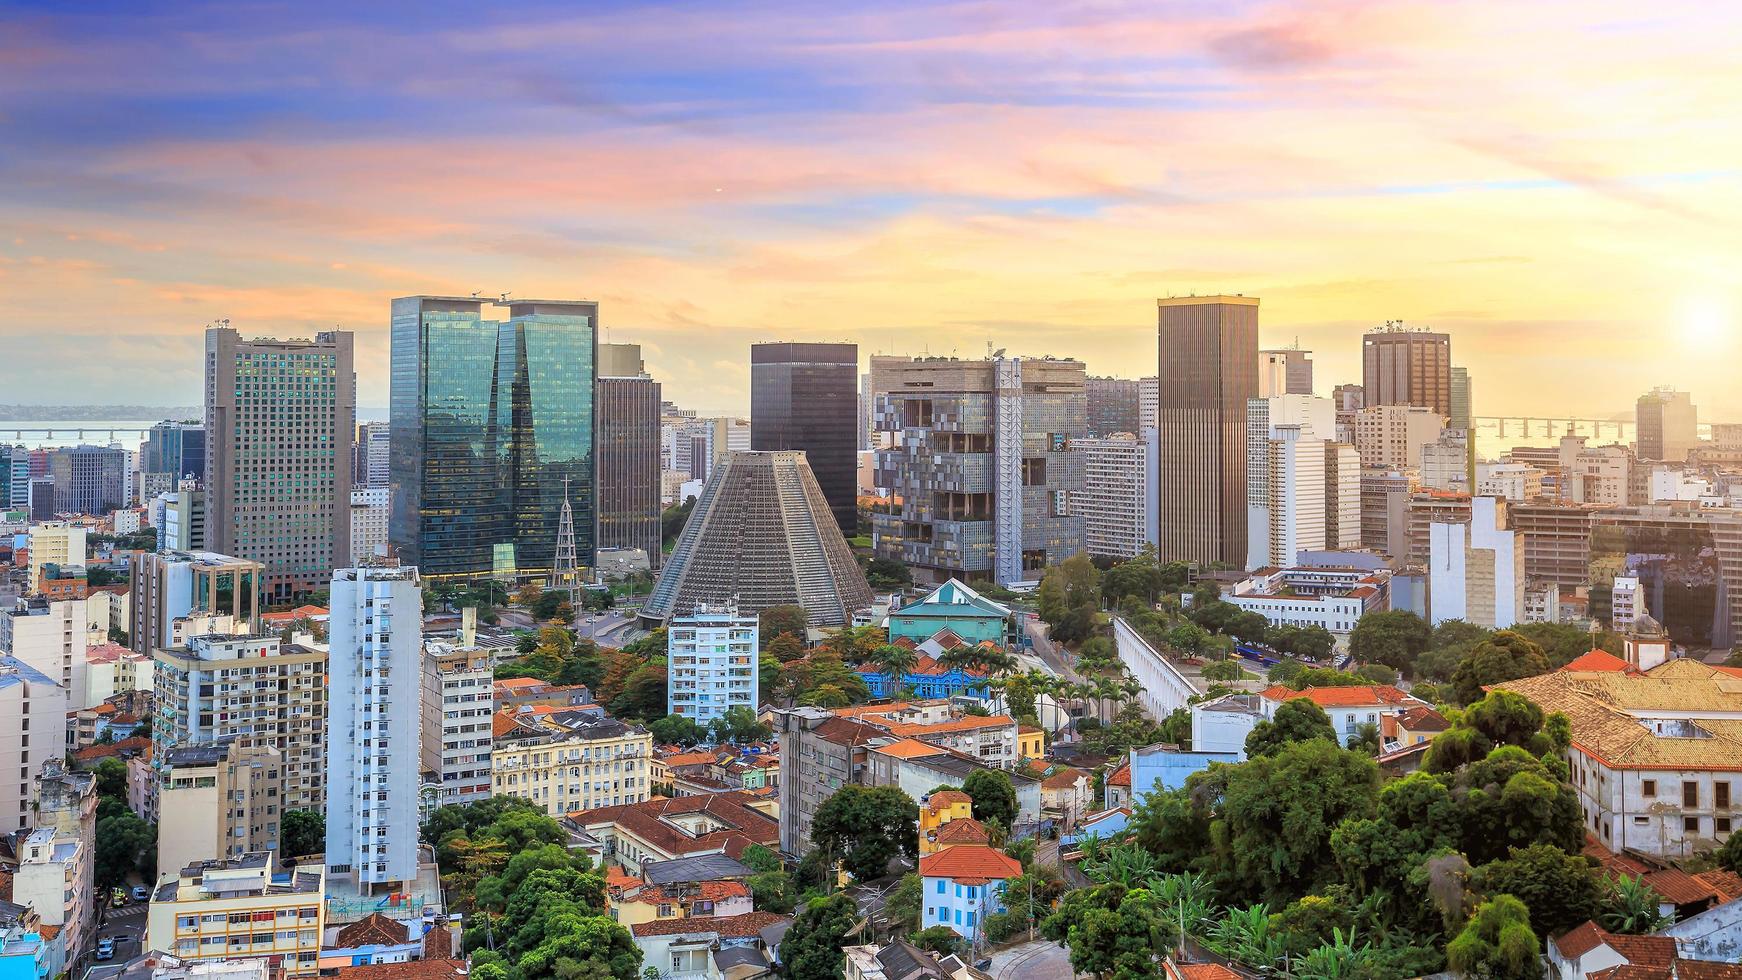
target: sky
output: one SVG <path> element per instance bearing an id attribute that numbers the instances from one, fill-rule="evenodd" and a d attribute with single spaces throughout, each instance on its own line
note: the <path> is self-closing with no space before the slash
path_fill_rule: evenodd
<path id="1" fill-rule="evenodd" d="M 1691 389 L 1703 420 L 1742 420 L 1742 126 L 1742 64 L 1734 55 L 1742 8 L 1706 2 L 1072 2 L 412 3 L 0 3 L 0 363 L 10 368 L 1 402 L 199 404 L 203 327 L 223 317 L 246 335 L 304 336 L 336 326 L 357 332 L 360 406 L 385 406 L 388 300 L 399 295 L 472 293 L 597 299 L 606 340 L 639 343 L 670 399 L 710 413 L 748 411 L 748 343 L 771 339 L 853 340 L 870 352 L 983 355 L 989 343 L 1019 353 L 1081 357 L 1092 373 L 1136 377 L 1156 370 L 1155 298 L 1216 291 L 1260 296 L 1262 342 L 1314 349 L 1319 391 L 1358 379 L 1360 333 L 1389 319 L 1451 331 L 1454 361 L 1471 370 L 1478 414 L 1617 415 L 1654 384 Z"/>

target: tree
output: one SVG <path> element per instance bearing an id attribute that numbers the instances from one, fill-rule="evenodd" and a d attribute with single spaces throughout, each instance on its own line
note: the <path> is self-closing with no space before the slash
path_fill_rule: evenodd
<path id="1" fill-rule="evenodd" d="M 802 658 L 805 654 L 805 650 L 802 640 L 797 636 L 791 633 L 781 633 L 773 638 L 767 645 L 765 652 L 771 655 L 781 663 L 788 663 Z"/>
<path id="2" fill-rule="evenodd" d="M 673 744 L 685 747 L 694 746 L 702 740 L 704 733 L 702 728 L 692 717 L 681 715 L 668 715 L 652 722 L 648 727 L 657 744 Z"/>
<path id="3" fill-rule="evenodd" d="M 1655 932 L 1669 923 L 1674 917 L 1662 915 L 1660 909 L 1665 899 L 1640 878 L 1621 875 L 1613 883 L 1604 901 L 1604 910 L 1601 916 L 1602 925 L 1612 932 L 1641 935 Z"/>
<path id="4" fill-rule="evenodd" d="M 318 854 L 325 852 L 325 812 L 313 810 L 287 810 L 282 813 L 280 830 L 283 855 L 296 856 Z"/>
<path id="5" fill-rule="evenodd" d="M 1454 792 L 1462 795 L 1463 838 L 1460 849 L 1475 865 L 1505 857 L 1509 848 L 1547 843 L 1570 853 L 1578 850 L 1583 840 L 1583 816 L 1574 791 L 1541 759 L 1516 746 L 1502 746 L 1456 772 Z"/>
<path id="6" fill-rule="evenodd" d="M 848 933 L 858 924 L 859 911 L 850 897 L 838 894 L 833 896 L 815 898 L 799 911 L 778 948 L 781 976 L 789 980 L 835 980 L 843 975 L 845 966 L 844 946 L 848 944 Z"/>
<path id="7" fill-rule="evenodd" d="M 1130 889 L 1114 883 L 1067 892 L 1057 908 L 1042 924 L 1043 935 L 1070 948 L 1070 964 L 1076 973 L 1121 980 L 1158 976 L 1157 958 L 1175 945 L 1178 935 L 1174 924 L 1162 913 L 1152 892 L 1145 889 Z"/>
<path id="8" fill-rule="evenodd" d="M 922 891 L 923 882 L 917 872 L 911 872 L 903 876 L 885 898 L 885 913 L 891 931 L 901 935 L 918 929 L 924 902 Z"/>
<path id="9" fill-rule="evenodd" d="M 919 948 L 943 956 L 960 953 L 964 944 L 961 937 L 950 927 L 943 925 L 934 925 L 913 933 L 909 938 Z"/>
<path id="10" fill-rule="evenodd" d="M 1348 736 L 1346 740 L 1346 748 L 1374 757 L 1379 756 L 1382 746 L 1380 730 L 1376 724 L 1369 722 L 1359 725 L 1354 733 Z"/>
<path id="11" fill-rule="evenodd" d="M 1484 895 L 1509 894 L 1524 902 L 1535 925 L 1549 936 L 1557 935 L 1583 922 L 1596 918 L 1603 911 L 1606 891 L 1591 861 L 1581 855 L 1570 854 L 1550 844 L 1537 844 L 1522 848 L 1511 848 L 1507 858 L 1491 862 L 1475 869 L 1470 884 Z"/>
<path id="12" fill-rule="evenodd" d="M 1726 841 L 1724 845 L 1715 852 L 1714 857 L 1719 866 L 1730 871 L 1742 874 L 1742 833 L 1732 833 Z"/>
<path id="13" fill-rule="evenodd" d="M 864 559 L 864 571 L 869 585 L 874 589 L 898 589 L 912 584 L 912 573 L 906 564 L 896 559 L 886 557 L 872 556 Z"/>
<path id="14" fill-rule="evenodd" d="M 1204 666 L 1201 672 L 1203 677 L 1207 680 L 1216 681 L 1236 681 L 1244 679 L 1248 676 L 1238 661 L 1230 659 L 1211 662 Z"/>
<path id="15" fill-rule="evenodd" d="M 872 651 L 870 656 L 871 660 L 884 675 L 891 689 L 898 688 L 917 665 L 919 657 L 916 649 L 896 644 L 885 644 Z"/>
<path id="16" fill-rule="evenodd" d="M 1594 635 L 1586 630 L 1572 624 L 1543 622 L 1520 624 L 1510 628 L 1539 646 L 1542 650 L 1550 669 L 1556 669 L 1594 649 L 1601 649 L 1617 655 L 1622 654 L 1623 646 L 1620 637 L 1613 633 L 1605 632 Z"/>
<path id="17" fill-rule="evenodd" d="M 1088 638 L 1094 630 L 1100 605 L 1099 574 L 1087 554 L 1080 553 L 1047 570 L 1035 594 L 1038 616 L 1051 627 L 1051 638 L 1062 643 L 1074 643 Z"/>
<path id="18" fill-rule="evenodd" d="M 125 803 L 127 796 L 127 771 L 126 764 L 118 758 L 108 757 L 101 760 L 91 770 L 96 778 L 96 790 L 99 798 L 116 799 Z"/>
<path id="19" fill-rule="evenodd" d="M 887 872 L 889 861 L 898 855 L 917 856 L 917 806 L 908 795 L 895 787 L 867 787 L 849 784 L 838 790 L 816 809 L 812 822 L 812 842 L 832 855 L 842 858 L 848 871 L 859 881 L 879 879 Z"/>
<path id="20" fill-rule="evenodd" d="M 661 717 L 665 714 L 667 702 L 667 660 L 662 656 L 653 659 L 635 669 L 626 680 L 621 694 L 610 702 L 610 711 L 619 718 L 650 719 Z"/>
<path id="21" fill-rule="evenodd" d="M 1448 967 L 1469 977 L 1492 978 L 1496 980 L 1538 980 L 1544 974 L 1540 962 L 1540 942 L 1531 927 L 1529 909 L 1517 897 L 1503 894 L 1493 896 L 1479 906 L 1462 931 L 1448 944 L 1446 951 Z"/>
<path id="22" fill-rule="evenodd" d="M 967 776 L 962 785 L 962 789 L 973 801 L 972 812 L 973 818 L 984 823 L 995 821 L 1007 829 L 1014 828 L 1019 809 L 1016 792 L 1008 774 L 1001 770 L 991 769 L 976 769 Z"/>
<path id="23" fill-rule="evenodd" d="M 1182 622 L 1169 629 L 1166 634 L 1167 644 L 1183 655 L 1189 657 L 1196 657 L 1204 651 L 1210 642 L 1211 634 L 1201 626 L 1191 622 Z"/>
<path id="24" fill-rule="evenodd" d="M 1417 657 L 1428 648 L 1431 633 L 1427 623 L 1414 613 L 1407 610 L 1384 610 L 1363 615 L 1350 635 L 1349 651 L 1352 657 L 1359 661 L 1386 665 L 1410 673 Z"/>
<path id="25" fill-rule="evenodd" d="M 738 705 L 730 708 L 716 721 L 720 723 L 722 732 L 726 738 L 735 743 L 748 743 L 763 740 L 772 733 L 769 726 L 759 721 L 755 711 L 745 705 Z"/>
<path id="26" fill-rule="evenodd" d="M 1550 668 L 1541 648 L 1520 633 L 1510 630 L 1501 630 L 1476 645 L 1454 671 L 1452 677 L 1453 693 L 1460 703 L 1467 704 L 1482 698 L 1484 687 L 1510 680 L 1546 673 Z"/>
<path id="27" fill-rule="evenodd" d="M 1135 599 L 1146 607 L 1153 607 L 1168 583 L 1167 576 L 1157 562 L 1155 548 L 1146 544 L 1137 556 L 1115 565 L 1102 574 L 1101 587 L 1104 598 L 1111 604 L 1118 605 L 1127 597 Z"/>
<path id="28" fill-rule="evenodd" d="M 1336 866 L 1329 843 L 1333 831 L 1345 819 L 1371 816 L 1375 808 L 1379 786 L 1378 768 L 1370 758 L 1341 749 L 1333 742 L 1317 736 L 1284 745 L 1275 754 L 1258 756 L 1228 770 L 1221 806 L 1219 834 L 1212 835 L 1217 852 L 1218 890 L 1229 896 L 1247 895 L 1280 907 L 1303 892 L 1313 891 L 1336 880 Z"/>
<path id="29" fill-rule="evenodd" d="M 123 808 L 117 813 L 99 818 L 96 825 L 96 841 L 94 853 L 94 875 L 99 888 L 110 889 L 123 885 L 136 873 L 147 882 L 155 879 L 157 829 Z"/>
<path id="30" fill-rule="evenodd" d="M 662 543 L 669 549 L 675 542 L 686 525 L 697 499 L 692 497 L 665 509 L 661 514 Z"/>
<path id="31" fill-rule="evenodd" d="M 1275 754 L 1290 744 L 1315 739 L 1329 740 L 1333 745 L 1337 744 L 1337 734 L 1328 716 L 1316 703 L 1305 697 L 1296 697 L 1284 702 L 1276 711 L 1272 719 L 1258 722 L 1246 738 L 1245 749 L 1248 759 Z"/>
<path id="32" fill-rule="evenodd" d="M 768 607 L 758 614 L 758 641 L 761 648 L 767 649 L 775 638 L 784 634 L 793 636 L 801 642 L 806 633 L 808 625 L 808 617 L 804 608 L 798 605 L 788 604 Z"/>

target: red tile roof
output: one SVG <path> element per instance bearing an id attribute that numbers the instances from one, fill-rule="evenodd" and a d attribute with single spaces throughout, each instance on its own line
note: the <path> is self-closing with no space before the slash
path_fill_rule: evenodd
<path id="1" fill-rule="evenodd" d="M 935 831 L 933 838 L 937 843 L 954 845 L 973 844 L 986 845 L 989 840 L 989 834 L 980 822 L 971 818 L 962 818 L 949 821 Z"/>
<path id="2" fill-rule="evenodd" d="M 1169 976 L 1178 976 L 1181 980 L 1241 980 L 1241 975 L 1223 965 L 1214 963 L 1188 964 L 1175 964 L 1171 960 L 1167 963 Z"/>
<path id="3" fill-rule="evenodd" d="M 674 935 L 699 932 L 711 932 L 727 938 L 746 938 L 759 935 L 762 929 L 779 922 L 785 921 L 786 917 L 766 912 L 750 912 L 734 916 L 663 919 L 640 923 L 630 926 L 634 937 Z"/>
<path id="4" fill-rule="evenodd" d="M 1725 904 L 1742 898 L 1742 875 L 1729 871 L 1715 870 L 1694 875 L 1695 878 L 1713 890 L 1720 904 Z"/>
<path id="5" fill-rule="evenodd" d="M 379 913 L 374 913 L 339 930 L 334 944 L 335 948 L 354 948 L 371 945 L 399 945 L 408 942 L 408 930 L 404 924 Z"/>
<path id="6" fill-rule="evenodd" d="M 492 731 L 493 737 L 499 738 L 521 727 L 510 713 L 499 711 L 493 715 L 492 724 Z"/>
<path id="7" fill-rule="evenodd" d="M 1323 687 L 1310 687 L 1297 691 L 1279 683 L 1262 692 L 1261 697 L 1273 701 L 1284 701 L 1303 697 L 1311 700 L 1321 707 L 1357 707 L 1373 705 L 1404 705 L 1413 702 L 1409 695 L 1392 685 Z"/>
<path id="8" fill-rule="evenodd" d="M 945 877 L 965 882 L 976 881 L 1003 880 L 1022 874 L 1021 862 L 986 845 L 962 844 L 921 857 L 919 872 L 922 877 Z"/>
<path id="9" fill-rule="evenodd" d="M 149 749 L 151 745 L 151 739 L 140 736 L 134 736 L 106 745 L 94 745 L 74 752 L 74 760 L 78 763 L 87 763 L 110 757 L 123 757 L 138 754 Z"/>
<path id="10" fill-rule="evenodd" d="M 779 839 L 779 822 L 747 805 L 758 798 L 749 792 L 738 790 L 681 798 L 653 800 L 641 803 L 604 807 L 569 814 L 569 820 L 582 827 L 611 824 L 634 834 L 654 847 L 674 856 L 722 850 L 734 858 L 752 843 L 772 845 Z M 677 816 L 692 813 L 705 813 L 727 828 L 693 836 L 661 820 L 662 816 Z"/>
<path id="11" fill-rule="evenodd" d="M 972 731 L 989 728 L 1014 727 L 1014 719 L 1004 715 L 981 716 L 970 715 L 947 721 L 931 724 L 883 722 L 882 727 L 890 733 L 902 737 L 914 737 Z"/>
<path id="12" fill-rule="evenodd" d="M 1643 880 L 1666 901 L 1676 905 L 1687 905 L 1708 901 L 1717 898 L 1716 890 L 1680 869 L 1670 868 L 1647 873 Z"/>
<path id="13" fill-rule="evenodd" d="M 1552 941 L 1564 958 L 1576 959 L 1601 946 L 1608 946 L 1626 959 L 1633 966 L 1666 967 L 1677 957 L 1675 939 L 1667 936 L 1642 936 L 1611 934 L 1594 922 L 1589 920 Z"/>
<path id="14" fill-rule="evenodd" d="M 1087 778 L 1088 774 L 1080 770 L 1066 767 L 1058 772 L 1044 778 L 1042 782 L 1043 789 L 1068 789 L 1076 786 L 1079 780 Z"/>
<path id="15" fill-rule="evenodd" d="M 1412 732 L 1442 732 L 1450 729 L 1450 722 L 1435 709 L 1424 705 L 1409 709 L 1397 716 L 1397 722 L 1402 728 Z"/>
<path id="16" fill-rule="evenodd" d="M 334 976 L 342 980 L 447 980 L 466 977 L 466 965 L 463 960 L 441 959 L 421 959 L 407 962 L 340 967 Z"/>
<path id="17" fill-rule="evenodd" d="M 497 689 L 510 692 L 530 689 L 545 686 L 546 682 L 538 678 L 532 677 L 522 677 L 520 678 L 511 678 L 493 681 L 493 686 Z"/>
<path id="18" fill-rule="evenodd" d="M 1608 672 L 1638 672 L 1633 666 L 1621 658 L 1600 649 L 1594 649 L 1569 662 L 1559 669 L 1563 671 Z"/>
<path id="19" fill-rule="evenodd" d="M 681 899 L 697 899 L 716 902 L 735 897 L 749 897 L 751 893 L 748 885 L 741 881 L 729 880 L 708 880 L 686 884 L 683 889 L 669 889 L 665 886 L 643 885 L 638 881 L 639 889 L 629 888 L 635 894 L 622 898 L 625 903 L 657 903 L 675 902 Z"/>
<path id="20" fill-rule="evenodd" d="M 964 792 L 957 790 L 940 790 L 929 795 L 926 799 L 926 803 L 929 808 L 936 810 L 944 806 L 962 803 L 971 803 L 972 799 Z"/>
<path id="21" fill-rule="evenodd" d="M 1129 788 L 1131 784 L 1130 764 L 1126 762 L 1120 765 L 1106 780 L 1106 785 L 1115 786 L 1121 786 Z"/>

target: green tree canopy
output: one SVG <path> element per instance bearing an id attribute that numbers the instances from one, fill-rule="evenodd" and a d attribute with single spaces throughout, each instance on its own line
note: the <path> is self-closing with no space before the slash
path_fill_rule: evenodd
<path id="1" fill-rule="evenodd" d="M 1371 816 L 1376 805 L 1379 787 L 1378 769 L 1371 758 L 1339 748 L 1333 741 L 1315 737 L 1286 744 L 1274 753 L 1255 756 L 1228 772 L 1217 828 L 1213 828 L 1212 839 L 1217 849 L 1218 890 L 1227 896 L 1251 896 L 1281 907 L 1303 891 L 1311 891 L 1336 880 L 1336 865 L 1329 842 L 1333 831 L 1344 819 Z"/>
<path id="2" fill-rule="evenodd" d="M 1019 809 L 1016 791 L 1008 774 L 1001 770 L 991 769 L 975 769 L 963 782 L 962 789 L 973 801 L 972 811 L 974 819 L 984 822 L 996 821 L 1007 829 L 1014 827 Z"/>
<path id="3" fill-rule="evenodd" d="M 1501 630 L 1476 645 L 1454 670 L 1451 678 L 1454 696 L 1464 705 L 1482 698 L 1484 687 L 1506 681 L 1545 673 L 1551 668 L 1540 647 L 1520 633 L 1510 630 Z"/>
<path id="4" fill-rule="evenodd" d="M 781 976 L 787 980 L 836 980 L 843 975 L 845 966 L 844 946 L 849 944 L 848 933 L 858 924 L 859 911 L 850 897 L 838 894 L 828 897 L 813 898 L 798 913 L 778 948 Z"/>
<path id="5" fill-rule="evenodd" d="M 649 725 L 649 730 L 658 744 L 672 744 L 688 747 L 698 744 L 703 738 L 705 733 L 701 726 L 691 717 L 682 715 L 669 715 L 654 721 Z"/>
<path id="6" fill-rule="evenodd" d="M 1045 937 L 1068 946 L 1071 965 L 1076 973 L 1099 977 L 1135 980 L 1159 975 L 1158 958 L 1175 945 L 1178 936 L 1176 928 L 1161 911 L 1154 895 L 1146 889 L 1131 889 L 1117 883 L 1066 892 L 1057 909 L 1041 924 Z"/>
<path id="7" fill-rule="evenodd" d="M 1450 968 L 1467 976 L 1489 978 L 1496 980 L 1540 980 L 1543 973 L 1539 957 L 1541 947 L 1536 933 L 1532 930 L 1529 910 L 1518 897 L 1502 894 L 1492 897 L 1480 905 L 1465 927 L 1447 946 L 1447 960 Z"/>
<path id="8" fill-rule="evenodd" d="M 1529 909 L 1531 921 L 1547 935 L 1557 935 L 1579 924 L 1597 917 L 1603 910 L 1607 889 L 1591 861 L 1581 855 L 1571 854 L 1550 844 L 1536 844 L 1523 848 L 1511 848 L 1507 857 L 1490 862 L 1474 870 L 1470 883 L 1479 893 L 1491 896 L 1506 894 L 1519 898 Z"/>
<path id="9" fill-rule="evenodd" d="M 309 810 L 285 810 L 280 818 L 281 853 L 286 857 L 319 854 L 325 852 L 326 842 L 325 815 L 323 811 Z"/>
<path id="10" fill-rule="evenodd" d="M 1080 553 L 1047 570 L 1036 592 L 1037 613 L 1051 628 L 1051 638 L 1062 643 L 1074 643 L 1086 639 L 1093 633 L 1100 604 L 1100 574 L 1087 554 Z"/>
<path id="11" fill-rule="evenodd" d="M 1305 697 L 1296 697 L 1284 702 L 1276 711 L 1272 719 L 1259 722 L 1248 735 L 1244 748 L 1249 759 L 1276 754 L 1288 745 L 1314 739 L 1326 740 L 1335 745 L 1338 741 L 1338 736 L 1328 716 L 1316 703 Z"/>
<path id="12" fill-rule="evenodd" d="M 1427 623 L 1414 613 L 1406 610 L 1382 610 L 1361 616 L 1350 636 L 1350 653 L 1357 661 L 1386 665 L 1407 673 L 1412 671 L 1416 658 L 1429 647 L 1430 633 Z"/>
<path id="13" fill-rule="evenodd" d="M 849 784 L 840 788 L 817 808 L 812 821 L 812 840 L 817 846 L 842 859 L 848 871 L 861 881 L 875 880 L 885 874 L 891 859 L 902 854 L 912 857 L 917 856 L 917 806 L 907 794 L 894 787 L 871 787 Z"/>

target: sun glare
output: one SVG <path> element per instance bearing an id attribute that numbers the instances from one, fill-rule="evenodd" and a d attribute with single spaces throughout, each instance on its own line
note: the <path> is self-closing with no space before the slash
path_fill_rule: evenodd
<path id="1" fill-rule="evenodd" d="M 1683 341 L 1689 346 L 1707 349 L 1728 346 L 1735 341 L 1738 329 L 1733 310 L 1730 304 L 1720 297 L 1708 295 L 1690 298 L 1683 306 L 1680 328 Z"/>

